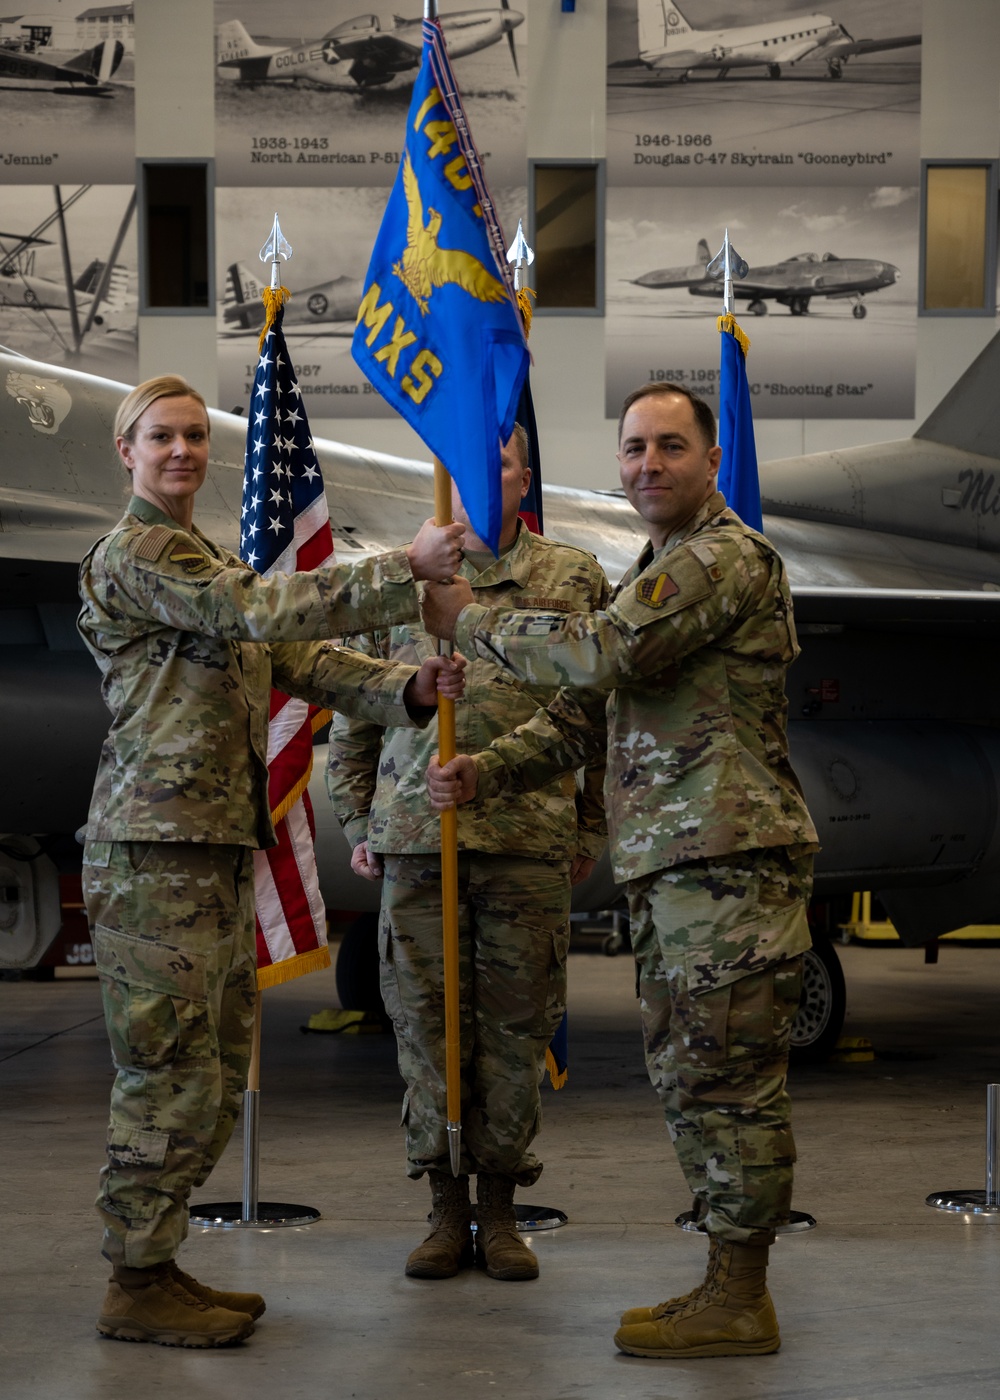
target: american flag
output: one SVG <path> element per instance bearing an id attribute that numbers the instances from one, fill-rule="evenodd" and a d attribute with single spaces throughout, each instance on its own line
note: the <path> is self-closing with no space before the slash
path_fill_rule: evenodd
<path id="1" fill-rule="evenodd" d="M 240 551 L 241 558 L 263 576 L 315 568 L 333 561 L 333 542 L 322 478 L 301 395 L 281 327 L 283 313 L 279 305 L 273 324 L 263 337 L 248 414 Z M 314 822 L 307 787 L 312 766 L 313 734 L 331 718 L 328 712 L 272 689 L 268 746 L 269 804 L 279 844 L 270 850 L 254 852 L 257 922 L 258 987 L 262 989 L 329 965 L 324 903 L 320 894 L 314 847 Z"/>

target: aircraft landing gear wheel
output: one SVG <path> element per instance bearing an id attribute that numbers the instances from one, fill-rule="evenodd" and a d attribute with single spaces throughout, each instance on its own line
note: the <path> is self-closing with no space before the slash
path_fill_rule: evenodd
<path id="1" fill-rule="evenodd" d="M 749 303 L 749 311 L 756 316 L 763 316 L 767 314 L 767 304 L 762 300 L 754 300 Z"/>
<path id="2" fill-rule="evenodd" d="M 779 64 L 770 64 L 767 67 L 768 77 L 773 80 L 781 79 L 781 69 Z"/>
<path id="3" fill-rule="evenodd" d="M 803 954 L 803 982 L 799 1008 L 792 1025 L 790 1036 L 790 1056 L 797 1061 L 822 1058 L 832 1053 L 840 1036 L 846 1012 L 846 988 L 840 961 L 833 944 L 827 938 L 817 937 L 812 946 Z"/>
<path id="4" fill-rule="evenodd" d="M 852 313 L 855 318 L 860 320 L 865 318 L 867 313 L 867 309 L 863 304 L 858 304 L 853 307 Z"/>
<path id="5" fill-rule="evenodd" d="M 843 75 L 842 65 L 835 61 L 831 61 L 828 65 L 828 75 L 831 80 L 840 80 Z"/>
<path id="6" fill-rule="evenodd" d="M 808 309 L 808 301 L 806 298 L 797 296 L 790 299 L 789 304 L 790 313 L 794 316 L 799 316 L 807 313 Z"/>

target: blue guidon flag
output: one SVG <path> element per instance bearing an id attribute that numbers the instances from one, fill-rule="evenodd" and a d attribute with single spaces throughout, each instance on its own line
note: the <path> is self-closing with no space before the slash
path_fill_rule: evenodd
<path id="1" fill-rule="evenodd" d="M 731 314 L 717 318 L 721 335 L 721 360 L 719 390 L 719 445 L 724 449 L 718 479 L 718 487 L 729 505 L 753 530 L 762 531 L 762 513 L 750 394 L 745 363 L 750 341 Z"/>
<path id="2" fill-rule="evenodd" d="M 392 189 L 370 262 L 352 345 L 353 357 L 374 386 L 414 429 L 455 480 L 475 533 L 496 552 L 501 525 L 500 442 L 510 438 L 529 358 L 499 221 L 486 184 L 437 21 L 424 20 L 422 65 L 413 89 L 400 170 Z"/>

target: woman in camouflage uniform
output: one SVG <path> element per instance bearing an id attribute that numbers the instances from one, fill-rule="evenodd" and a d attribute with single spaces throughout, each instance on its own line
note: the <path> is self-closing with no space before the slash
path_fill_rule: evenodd
<path id="1" fill-rule="evenodd" d="M 264 579 L 193 526 L 193 501 L 207 471 L 210 428 L 204 399 L 176 375 L 149 380 L 126 396 L 115 419 L 115 442 L 134 492 L 122 521 L 87 555 L 81 568 L 79 630 L 101 669 L 103 693 L 114 720 L 103 748 L 86 833 L 83 882 L 115 1066 L 107 1150 L 97 1205 L 104 1222 L 103 1251 L 114 1267 L 97 1328 L 105 1336 L 173 1345 L 212 1346 L 242 1340 L 265 1307 L 260 1295 L 207 1289 L 177 1267 L 174 1256 L 187 1233 L 189 1191 L 204 1183 L 232 1133 L 246 1080 L 256 991 L 252 851 L 275 844 L 267 797 L 267 724 L 270 688 L 385 724 L 425 724 L 433 713 L 440 660 L 420 668 L 388 665 L 319 640 L 393 625 L 417 614 L 414 579 L 450 577 L 460 559 L 461 527 L 424 527 L 412 546 L 365 562 Z M 440 677 L 446 694 L 460 691 L 460 664 Z"/>

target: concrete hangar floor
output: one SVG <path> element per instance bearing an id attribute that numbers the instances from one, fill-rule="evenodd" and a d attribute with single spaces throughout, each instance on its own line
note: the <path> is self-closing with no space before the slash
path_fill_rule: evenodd
<path id="1" fill-rule="evenodd" d="M 471 1271 L 440 1283 L 405 1279 L 402 1261 L 422 1232 L 428 1192 L 404 1178 L 398 1121 L 401 1092 L 392 1037 L 301 1036 L 308 1015 L 336 999 L 332 973 L 309 976 L 266 994 L 263 1036 L 261 1198 L 315 1205 L 323 1219 L 307 1228 L 266 1231 L 193 1230 L 180 1262 L 209 1283 L 263 1290 L 269 1308 L 247 1345 L 208 1353 L 99 1341 L 93 1327 L 106 1276 L 93 1208 L 111 1074 L 97 981 L 0 982 L 0 1036 L 4 1204 L 0 1389 L 7 1400 L 102 1400 L 119 1395 L 191 1400 L 415 1400 L 747 1400 L 996 1400 L 1000 1223 L 931 1211 L 923 1201 L 932 1190 L 983 1186 L 985 1084 L 996 1078 L 1000 948 L 943 945 L 938 966 L 925 966 L 920 949 L 850 947 L 842 950 L 848 988 L 847 1035 L 871 1037 L 877 1058 L 861 1063 L 824 1062 L 795 1068 L 792 1083 L 800 1160 L 795 1205 L 818 1218 L 816 1230 L 782 1239 L 772 1255 L 771 1284 L 784 1340 L 779 1354 L 753 1359 L 658 1362 L 620 1356 L 610 1342 L 620 1309 L 688 1290 L 702 1276 L 705 1243 L 670 1223 L 689 1204 L 641 1060 L 631 958 L 576 950 L 570 958 L 571 1065 L 567 1088 L 545 1093 L 544 1176 L 524 1199 L 565 1210 L 570 1224 L 532 1237 L 542 1265 L 538 1282 L 507 1285 Z M 200 1200 L 239 1198 L 242 1155 L 237 1137 Z"/>

